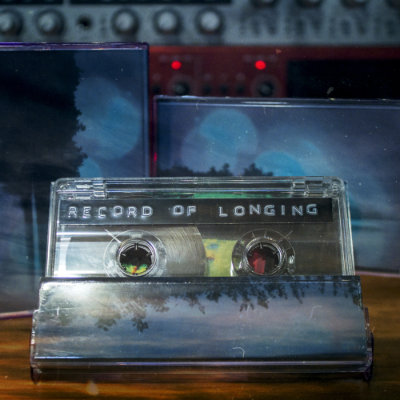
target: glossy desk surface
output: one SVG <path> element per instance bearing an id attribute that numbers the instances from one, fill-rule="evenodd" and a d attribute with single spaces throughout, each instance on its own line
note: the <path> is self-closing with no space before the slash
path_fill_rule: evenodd
<path id="1" fill-rule="evenodd" d="M 31 318 L 26 318 L 0 321 L 0 399 L 83 399 L 87 398 L 110 399 L 173 399 L 178 398 L 191 399 L 195 398 L 214 399 L 263 399 L 267 398 L 320 399 L 396 399 L 400 397 L 400 278 L 392 277 L 381 277 L 362 275 L 362 282 L 364 303 L 369 309 L 371 326 L 375 339 L 374 375 L 372 381 L 368 383 L 358 380 L 317 379 L 312 377 L 305 379 L 279 379 L 269 380 L 264 383 L 201 382 L 142 383 L 114 384 L 44 382 L 36 385 L 31 382 L 29 364 L 29 341 L 31 326 Z"/>

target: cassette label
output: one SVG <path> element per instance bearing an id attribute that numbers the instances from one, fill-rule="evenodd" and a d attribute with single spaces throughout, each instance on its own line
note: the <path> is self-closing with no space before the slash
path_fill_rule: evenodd
<path id="1" fill-rule="evenodd" d="M 332 221 L 332 199 L 327 198 L 297 199 L 276 199 L 254 198 L 252 199 L 193 199 L 189 200 L 183 199 L 167 200 L 163 199 L 151 200 L 124 200 L 120 201 L 110 200 L 85 200 L 72 202 L 63 200 L 60 204 L 60 222 L 64 224 L 108 224 L 112 225 L 125 224 L 138 224 L 142 225 L 153 224 L 191 224 L 249 223 L 249 222 L 258 224 L 287 222 L 298 223 L 308 222 L 312 223 Z"/>

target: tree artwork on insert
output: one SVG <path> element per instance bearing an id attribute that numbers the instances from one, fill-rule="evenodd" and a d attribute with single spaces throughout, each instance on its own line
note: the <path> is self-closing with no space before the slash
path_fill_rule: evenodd
<path id="1" fill-rule="evenodd" d="M 75 91 L 80 81 L 80 72 L 74 60 L 74 52 L 42 51 L 20 51 L 8 52 L 0 52 L 0 113 L 0 143 L 2 150 L 0 156 L 0 182 L 3 191 L 17 197 L 24 212 L 26 245 L 28 249 L 27 257 L 33 262 L 34 242 L 37 232 L 39 237 L 39 264 L 44 265 L 45 255 L 45 240 L 40 240 L 46 237 L 50 187 L 51 182 L 61 177 L 78 176 L 78 169 L 85 157 L 81 150 L 73 140 L 77 132 L 86 129 L 78 120 L 80 113 L 75 104 Z M 33 216 L 35 216 L 37 229 L 36 234 L 33 225 Z"/>
<path id="2" fill-rule="evenodd" d="M 186 166 L 184 166 L 177 164 L 174 165 L 170 168 L 163 169 L 159 167 L 158 170 L 158 176 L 167 177 L 180 177 L 184 176 L 189 177 L 220 177 L 231 176 L 235 175 L 231 170 L 229 163 L 224 163 L 220 169 L 217 169 L 213 166 L 210 167 L 208 171 L 195 171 Z M 251 163 L 248 167 L 243 169 L 243 172 L 238 175 L 245 176 L 271 176 L 275 175 L 271 171 L 265 172 L 260 168 L 255 165 L 255 163 Z"/>

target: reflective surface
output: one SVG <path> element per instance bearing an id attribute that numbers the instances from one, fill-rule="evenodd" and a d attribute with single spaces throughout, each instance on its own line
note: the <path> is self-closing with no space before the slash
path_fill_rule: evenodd
<path id="1" fill-rule="evenodd" d="M 397 132 L 400 125 L 400 104 L 396 101 L 288 100 L 265 101 L 254 99 L 241 99 L 190 98 L 182 99 L 165 97 L 157 101 L 158 175 L 165 176 L 275 175 L 280 176 L 305 175 L 336 175 L 348 182 L 356 262 L 356 266 L 380 270 L 400 271 L 400 265 L 396 250 L 400 237 L 399 219 L 400 211 L 400 170 L 396 155 L 400 150 L 400 140 Z"/>
<path id="2" fill-rule="evenodd" d="M 145 46 L 129 45 L 120 46 L 80 45 L 2 45 L 0 49 L 0 199 L 2 206 L 0 212 L 0 311 L 33 308 L 38 286 L 38 280 L 44 271 L 48 218 L 50 182 L 58 178 L 68 176 L 145 176 L 147 172 L 147 50 Z"/>
<path id="3" fill-rule="evenodd" d="M 151 367 L 162 373 L 179 366 L 217 368 L 222 372 L 240 372 L 244 374 L 257 372 L 365 372 L 371 364 L 371 344 L 362 306 L 359 277 L 260 278 L 207 278 L 179 279 L 147 278 L 131 281 L 114 279 L 80 280 L 47 280 L 42 285 L 40 293 L 40 309 L 35 313 L 32 340 L 31 359 L 35 378 L 83 379 L 90 374 L 100 379 L 119 371 L 127 376 Z"/>

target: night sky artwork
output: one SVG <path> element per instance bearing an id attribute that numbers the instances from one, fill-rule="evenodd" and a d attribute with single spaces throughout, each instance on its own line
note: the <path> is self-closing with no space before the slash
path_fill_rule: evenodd
<path id="1" fill-rule="evenodd" d="M 148 172 L 147 141 L 147 46 L 120 46 L 53 45 L 34 45 L 4 46 L 0 49 L 0 200 L 2 205 L 0 211 L 0 311 L 29 308 L 34 308 L 39 277 L 44 273 L 46 246 L 50 183 L 60 177 L 75 177 L 146 176 Z"/>
<path id="2" fill-rule="evenodd" d="M 400 103 L 387 101 L 286 100 L 278 101 L 189 98 L 176 98 L 160 97 L 157 102 L 157 126 L 158 156 L 157 173 L 161 176 L 197 175 L 202 176 L 240 175 L 301 176 L 337 176 L 347 181 L 350 198 L 356 265 L 362 268 L 400 272 L 400 265 L 397 249 L 400 238 L 400 165 L 399 161 L 400 139 L 398 132 L 400 125 Z"/>

